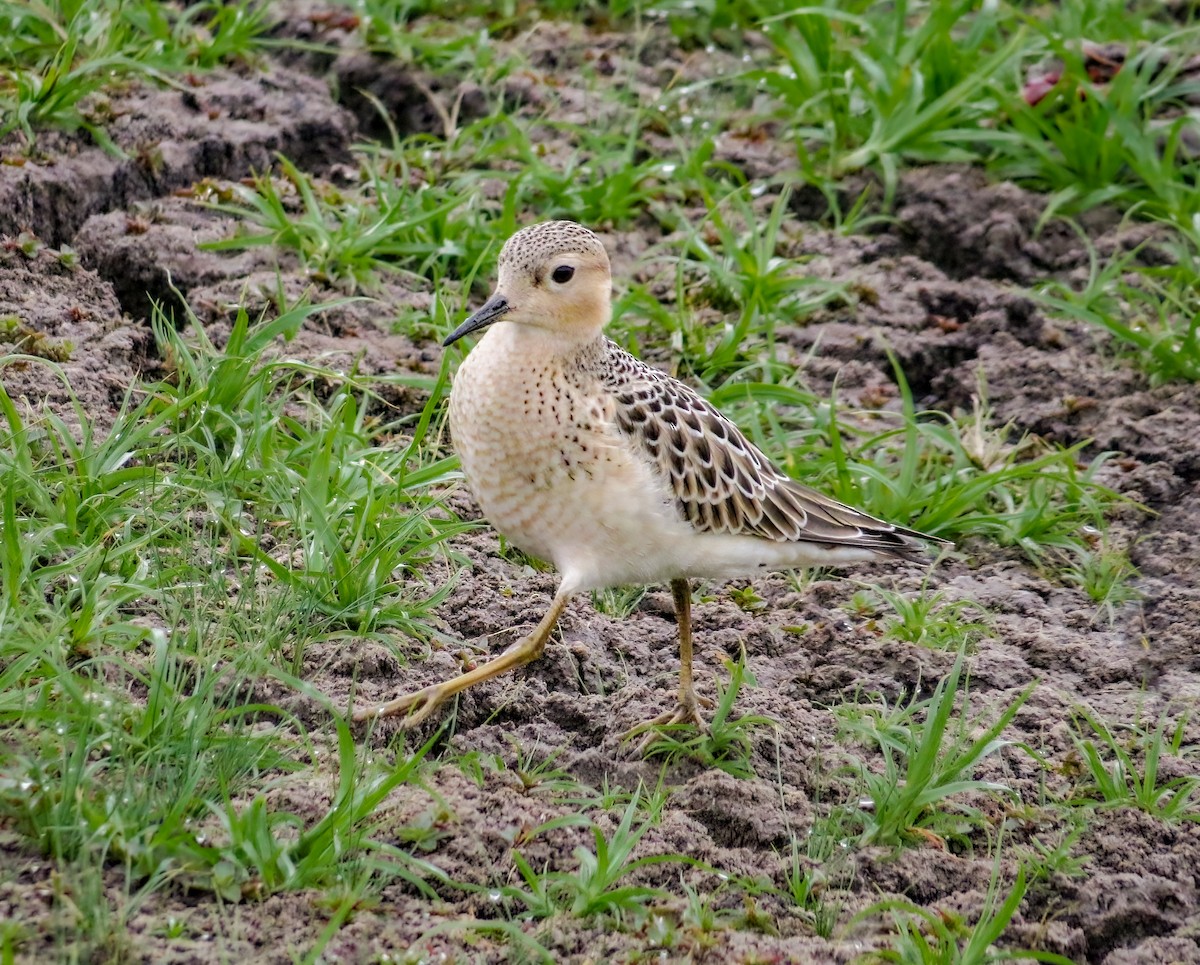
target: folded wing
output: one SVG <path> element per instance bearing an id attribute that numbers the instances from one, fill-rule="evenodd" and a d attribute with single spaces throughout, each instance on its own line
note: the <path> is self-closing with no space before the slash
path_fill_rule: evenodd
<path id="1" fill-rule="evenodd" d="M 614 401 L 617 429 L 643 446 L 671 485 L 680 514 L 699 531 L 753 536 L 770 540 L 860 547 L 904 559 L 922 559 L 923 541 L 941 543 L 945 541 L 879 520 L 800 484 L 781 472 L 733 423 L 691 389 L 610 343 L 605 381 Z"/>

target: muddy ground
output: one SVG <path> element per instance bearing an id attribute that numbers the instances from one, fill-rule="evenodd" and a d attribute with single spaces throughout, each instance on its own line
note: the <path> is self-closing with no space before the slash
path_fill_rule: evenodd
<path id="1" fill-rule="evenodd" d="M 1151 510 L 1121 509 L 1113 536 L 1131 547 L 1141 598 L 1107 618 L 1082 591 L 1049 582 L 1009 551 L 972 539 L 933 572 L 881 565 L 858 577 L 915 592 L 923 581 L 993 613 L 993 633 L 980 640 L 970 662 L 973 708 L 992 715 L 1038 681 L 1008 735 L 1060 764 L 1071 758 L 1070 710 L 1084 704 L 1119 726 L 1181 712 L 1200 698 L 1200 388 L 1179 383 L 1155 386 L 1087 329 L 1045 319 L 1021 288 L 1038 278 L 1069 277 L 1087 264 L 1081 240 L 1068 229 L 1034 232 L 1045 199 L 968 169 L 927 168 L 901 177 L 892 221 L 865 235 L 841 236 L 809 222 L 811 199 L 799 191 L 784 236 L 792 254 L 812 255 L 811 274 L 862 284 L 878 296 L 824 311 L 807 326 L 779 328 L 782 350 L 818 395 L 837 377 L 846 404 L 895 394 L 885 348 L 894 347 L 922 406 L 969 407 L 982 370 L 998 419 L 1062 445 L 1092 439 L 1085 455 L 1117 450 L 1104 480 Z M 260 250 L 234 255 L 198 251 L 196 242 L 228 235 L 230 221 L 175 195 L 202 179 L 235 180 L 267 167 L 279 151 L 304 170 L 335 179 L 374 116 L 351 93 L 355 86 L 384 91 L 400 130 L 435 129 L 439 118 L 403 69 L 350 52 L 336 58 L 298 57 L 199 78 L 188 92 L 136 87 L 114 94 L 112 137 L 129 155 L 116 159 L 80 137 L 46 134 L 35 158 L 18 162 L 16 142 L 0 146 L 0 236 L 36 235 L 47 246 L 31 256 L 11 244 L 0 245 L 0 315 L 15 314 L 50 342 L 74 344 L 62 366 L 91 415 L 103 427 L 134 382 L 160 371 L 148 323 L 149 298 L 173 300 L 168 277 L 218 338 L 240 293 L 275 289 L 276 258 Z M 793 832 L 802 837 L 830 803 L 821 796 L 829 774 L 844 762 L 831 705 L 879 694 L 890 701 L 927 690 L 954 662 L 949 654 L 883 639 L 873 618 L 848 605 L 856 584 L 822 576 L 799 593 L 782 574 L 755 583 L 767 605 L 749 614 L 715 586 L 695 609 L 699 690 L 712 697 L 723 660 L 744 646 L 759 687 L 743 692 L 738 710 L 773 717 L 780 728 L 756 731 L 752 780 L 681 763 L 667 773 L 674 792 L 640 852 L 679 852 L 735 875 L 763 876 L 782 886 Z M 658 765 L 632 760 L 619 735 L 666 706 L 678 671 L 669 594 L 656 587 L 625 617 L 606 616 L 578 598 L 562 619 L 560 638 L 537 665 L 467 692 L 458 708 L 450 744 L 515 760 L 515 745 L 589 785 L 656 783 Z M 1200 823 L 1165 824 L 1135 810 L 1096 810 L 1078 840 L 1083 874 L 1034 884 L 1004 941 L 1098 963 L 1200 962 Z M 886 939 L 885 920 L 849 924 L 855 912 L 892 896 L 971 918 L 983 905 L 993 863 L 981 838 L 973 848 L 848 849 L 829 886 L 841 910 L 833 938 L 818 938 L 807 915 L 768 894 L 754 899 L 771 927 L 748 928 L 745 900 L 705 871 L 663 864 L 644 869 L 639 880 L 682 894 L 680 883 L 716 890 L 714 903 L 744 921 L 659 960 L 848 961 Z M 317 894 L 286 894 L 233 906 L 166 889 L 141 908 L 131 926 L 145 962 L 289 962 L 311 944 L 329 920 Z M 521 788 L 510 772 L 486 773 L 482 788 L 453 768 L 441 768 L 428 788 L 398 792 L 383 816 L 396 829 L 438 806 L 441 838 L 429 858 L 455 880 L 485 884 L 510 878 L 513 832 L 564 813 L 565 806 Z M 497 917 L 486 896 L 447 891 L 433 903 L 399 882 L 343 926 L 325 951 L 327 961 L 502 961 L 512 951 L 493 938 L 435 929 L 457 919 Z M 497 537 L 485 528 L 454 541 L 471 565 L 438 615 L 446 634 L 492 652 L 534 625 L 556 582 L 502 556 Z M 435 371 L 441 348 L 386 331 L 397 304 L 422 308 L 431 294 L 388 283 L 381 302 L 312 318 L 287 351 L 328 362 L 362 356 L 362 372 Z M 338 702 L 357 680 L 362 699 L 376 700 L 435 681 L 460 668 L 459 649 L 398 641 L 316 644 L 307 652 L 307 679 Z M 578 114 L 578 66 L 599 51 L 619 64 L 632 56 L 624 37 L 564 28 L 538 34 L 520 87 L 552 90 L 563 114 Z M 1038 802 L 1064 794 L 1070 778 L 1016 750 L 988 760 L 979 776 L 1004 781 L 1018 793 L 1006 843 L 1026 846 L 1040 832 Z M 52 867 L 9 835 L 0 854 L 0 908 L 35 928 L 49 913 Z M 564 918 L 545 926 L 540 938 L 561 961 L 627 961 L 654 938 Z M 607 235 L 619 285 L 639 269 L 630 254 L 670 239 L 650 219 Z M 39 367 L 3 371 L 7 391 L 37 404 L 66 405 L 64 388 Z M 564 828 L 524 847 L 532 866 L 571 867 L 584 832 Z M 729 137 L 719 139 L 723 154 L 758 176 L 785 171 L 789 154 Z M 313 727 L 328 727 L 317 703 L 266 680 L 254 698 L 276 702 Z M 649 89 L 670 68 L 702 76 L 704 61 L 666 48 L 637 71 Z M 276 803 L 302 814 L 323 814 L 333 783 L 277 791 Z M 1084 223 L 1101 249 L 1128 242 L 1118 219 L 1099 214 Z M 283 255 L 284 279 L 299 291 L 309 283 Z M 385 722 L 361 739 L 386 745 L 396 730 Z M 186 938 L 167 938 L 168 918 L 187 921 Z M 540 115 L 548 103 L 525 92 L 523 110 Z M 399 411 L 421 407 L 415 395 L 389 398 Z M 74 267 L 50 250 L 66 244 L 79 253 Z M 476 513 L 465 491 L 452 504 L 467 516 Z M 1196 769 L 1195 760 L 1168 762 L 1173 774 Z M 453 84 L 429 77 L 431 87 L 453 97 Z M 1192 720 L 1186 743 L 1200 742 L 1200 719 Z"/>

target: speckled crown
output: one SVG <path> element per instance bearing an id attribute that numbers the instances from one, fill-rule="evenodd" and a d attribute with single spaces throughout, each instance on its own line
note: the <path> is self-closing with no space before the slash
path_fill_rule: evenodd
<path id="1" fill-rule="evenodd" d="M 607 261 L 607 253 L 603 245 L 593 232 L 579 224 L 569 221 L 549 221 L 528 226 L 514 233 L 504 245 L 499 256 L 499 263 L 521 271 L 533 271 L 548 255 L 566 253 L 592 254 L 601 256 Z"/>

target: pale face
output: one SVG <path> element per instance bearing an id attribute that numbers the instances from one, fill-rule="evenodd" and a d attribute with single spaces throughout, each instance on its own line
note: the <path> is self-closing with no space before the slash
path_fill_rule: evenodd
<path id="1" fill-rule="evenodd" d="M 572 341 L 586 342 L 597 338 L 611 317 L 611 275 L 608 257 L 604 247 L 590 231 L 572 222 L 547 222 L 522 229 L 509 239 L 500 255 L 498 284 L 493 294 L 483 306 L 464 321 L 443 344 L 448 345 L 467 334 L 500 321 L 539 330 Z"/>
<path id="2" fill-rule="evenodd" d="M 602 262 L 591 253 L 563 252 L 549 254 L 532 265 L 502 266 L 495 295 L 505 297 L 510 307 L 503 320 L 590 339 L 596 337 L 609 320 L 611 313 L 611 278 L 607 256 Z"/>

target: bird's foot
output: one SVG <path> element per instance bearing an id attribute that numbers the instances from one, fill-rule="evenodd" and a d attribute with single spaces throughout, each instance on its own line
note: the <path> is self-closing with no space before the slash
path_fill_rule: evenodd
<path id="1" fill-rule="evenodd" d="M 408 730 L 414 728 L 430 717 L 453 692 L 442 683 L 430 686 L 396 698 L 386 703 L 360 708 L 353 713 L 353 721 L 360 723 L 384 717 L 406 715 L 400 723 L 401 729 Z"/>
<path id="2" fill-rule="evenodd" d="M 700 714 L 697 700 L 694 697 L 690 700 L 681 699 L 673 711 L 668 711 L 631 729 L 621 736 L 622 743 L 642 736 L 634 750 L 638 756 L 645 756 L 646 752 L 657 742 L 669 737 L 669 732 L 664 734 L 663 729 L 676 728 L 691 725 L 699 735 L 707 734 L 708 726 Z"/>

